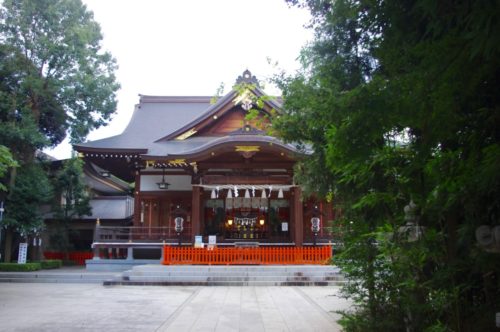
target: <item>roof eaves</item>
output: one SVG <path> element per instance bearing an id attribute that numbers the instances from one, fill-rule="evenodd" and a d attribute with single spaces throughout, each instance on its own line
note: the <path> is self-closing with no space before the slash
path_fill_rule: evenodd
<path id="1" fill-rule="evenodd" d="M 146 148 L 125 148 L 103 147 L 95 147 L 89 146 L 73 145 L 74 149 L 79 152 L 88 153 L 108 153 L 121 154 L 119 153 L 128 154 L 142 154 L 146 153 L 148 149 Z"/>
<path id="2" fill-rule="evenodd" d="M 83 170 L 90 176 L 97 177 L 100 182 L 105 184 L 116 189 L 117 185 L 122 192 L 127 192 L 130 188 L 130 184 L 110 174 L 110 177 L 103 177 L 102 174 L 103 171 L 107 171 L 93 163 L 87 163 Z"/>
<path id="3" fill-rule="evenodd" d="M 172 153 L 160 156 L 158 155 L 150 155 L 146 154 L 142 155 L 143 158 L 174 159 L 195 157 L 213 148 L 229 144 L 239 144 L 268 143 L 272 143 L 273 146 L 301 155 L 310 154 L 306 151 L 301 151 L 291 144 L 287 144 L 275 137 L 262 135 L 235 135 L 233 136 L 225 136 L 209 141 L 190 150 L 184 151 L 178 154 Z"/>

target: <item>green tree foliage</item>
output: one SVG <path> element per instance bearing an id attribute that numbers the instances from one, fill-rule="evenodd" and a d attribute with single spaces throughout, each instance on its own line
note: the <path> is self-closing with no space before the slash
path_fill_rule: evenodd
<path id="1" fill-rule="evenodd" d="M 69 233 L 69 223 L 74 219 L 87 215 L 91 215 L 90 197 L 83 179 L 83 161 L 78 158 L 73 158 L 63 162 L 63 168 L 55 174 L 53 181 L 54 190 L 56 194 L 55 196 L 60 198 L 60 200 L 56 200 L 52 210 L 54 214 L 53 218 L 57 223 L 55 231 L 51 236 L 51 243 L 55 244 L 57 250 L 66 251 L 70 250 Z"/>
<path id="2" fill-rule="evenodd" d="M 14 229 L 24 237 L 37 233 L 43 229 L 43 216 L 39 206 L 49 203 L 52 197 L 52 187 L 42 163 L 38 162 L 20 166 L 18 170 L 18 176 L 15 186 L 12 188 L 5 205 L 6 207 L 5 218 L 3 222 L 5 225 Z"/>
<path id="3" fill-rule="evenodd" d="M 344 210 L 344 224 L 348 226 L 344 252 L 338 260 L 350 280 L 345 290 L 358 306 L 355 312 L 344 316 L 343 323 L 347 331 L 449 331 L 493 330 L 494 314 L 500 306 L 500 277 L 499 254 L 485 252 L 477 246 L 474 233 L 479 225 L 500 225 L 500 149 L 499 140 L 500 42 L 499 3 L 495 1 L 339 1 L 306 0 L 289 2 L 309 9 L 313 16 L 311 27 L 315 29 L 315 39 L 302 53 L 303 70 L 292 77 L 281 75 L 277 80 L 283 90 L 286 113 L 273 121 L 273 126 L 287 142 L 299 141 L 314 151 L 312 156 L 297 166 L 297 179 L 310 191 L 333 195 L 335 203 L 342 199 Z M 409 241 L 402 227 L 408 222 L 403 209 L 412 199 L 417 205 L 415 221 L 425 230 L 418 241 Z"/>
<path id="4" fill-rule="evenodd" d="M 61 204 L 57 204 L 54 208 L 56 218 L 64 220 L 70 220 L 76 217 L 80 217 L 86 215 L 91 215 L 91 209 L 89 204 L 90 198 L 83 177 L 83 160 L 76 158 L 71 158 L 63 162 L 63 167 L 56 175 L 54 179 L 54 189 L 56 193 L 56 196 L 61 197 Z"/>
<path id="5" fill-rule="evenodd" d="M 78 0 L 5 0 L 0 11 L 0 41 L 4 48 L 8 47 L 6 55 L 10 61 L 10 94 L 16 104 L 11 104 L 10 114 L 23 113 L 25 109 L 17 109 L 23 106 L 30 110 L 31 119 L 51 145 L 61 142 L 67 130 L 70 132 L 71 142 L 81 142 L 90 131 L 106 123 L 116 108 L 115 93 L 119 86 L 115 81 L 114 72 L 116 68 L 115 61 L 110 54 L 101 50 L 100 42 L 102 38 L 99 25 L 93 19 L 93 14 Z"/>
<path id="6" fill-rule="evenodd" d="M 0 145 L 0 180 L 2 180 L 7 172 L 9 168 L 18 166 L 17 162 L 14 160 L 12 155 L 10 151 L 6 146 Z M 3 184 L 5 183 L 0 182 L 0 191 L 7 191 L 7 187 Z"/>
<path id="7" fill-rule="evenodd" d="M 47 174 L 42 174 L 41 166 L 35 158 L 36 151 L 60 143 L 69 132 L 71 143 L 82 142 L 90 131 L 106 124 L 116 107 L 115 93 L 119 87 L 115 79 L 116 62 L 109 53 L 103 51 L 100 44 L 102 37 L 98 23 L 94 21 L 92 13 L 78 0 L 4 0 L 0 5 L 0 144 L 6 146 L 21 166 L 18 175 L 13 167 L 8 177 L 8 200 L 6 204 L 6 217 L 12 227 L 23 232 L 38 226 L 41 220 L 36 206 L 48 199 L 50 185 L 39 187 L 47 182 Z M 77 207 L 67 208 L 65 217 L 69 217 Z"/>
<path id="8" fill-rule="evenodd" d="M 65 118 L 64 113 L 57 113 L 64 118 L 57 120 L 52 118 L 46 125 L 44 122 L 40 123 L 40 127 L 45 128 L 46 135 L 40 130 L 33 116 L 30 104 L 27 98 L 30 92 L 30 82 L 33 82 L 32 73 L 36 73 L 34 66 L 21 54 L 15 49 L 9 46 L 4 45 L 0 45 L 0 142 L 10 148 L 13 154 L 21 161 L 32 161 L 34 150 L 43 148 L 45 146 L 49 145 L 50 137 L 56 142 L 60 141 L 64 136 L 65 126 Z"/>

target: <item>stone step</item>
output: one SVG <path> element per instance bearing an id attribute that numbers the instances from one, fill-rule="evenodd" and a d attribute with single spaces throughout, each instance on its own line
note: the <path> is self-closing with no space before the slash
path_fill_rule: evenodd
<path id="1" fill-rule="evenodd" d="M 321 285 L 328 286 L 338 285 L 344 282 L 340 269 L 334 266 L 178 266 L 144 265 L 134 267 L 130 270 L 123 272 L 121 277 L 106 282 L 103 284 L 152 285 L 191 285 L 252 286 L 286 286 L 290 285 L 315 286 Z"/>
<path id="2" fill-rule="evenodd" d="M 0 282 L 30 283 L 101 283 L 107 280 L 119 278 L 120 276 L 115 273 L 111 274 L 92 274 L 84 273 L 80 274 L 74 273 L 62 273 L 58 274 L 56 273 L 52 274 L 46 273 L 36 273 L 2 272 L 0 275 Z"/>
<path id="3" fill-rule="evenodd" d="M 316 277 L 327 278 L 335 278 L 341 275 L 337 273 L 272 273 L 192 273 L 188 272 L 172 273 L 135 273 L 126 271 L 122 273 L 122 277 L 150 277 L 150 276 L 167 278 L 176 277 L 182 278 L 183 277 L 203 277 L 222 278 L 227 277 L 250 278 L 269 278 L 276 277 L 299 278 L 312 278 Z"/>
<path id="4" fill-rule="evenodd" d="M 334 277 L 332 276 L 327 277 L 321 276 L 247 276 L 203 276 L 199 275 L 195 276 L 160 276 L 156 275 L 146 276 L 138 276 L 133 275 L 129 276 L 123 276 L 121 280 L 138 281 L 208 281 L 343 281 L 343 277 L 339 276 Z"/>
<path id="5" fill-rule="evenodd" d="M 73 283 L 77 284 L 78 283 L 92 283 L 99 284 L 103 283 L 108 280 L 112 280 L 115 278 L 98 278 L 92 279 L 88 278 L 80 279 L 74 279 L 52 278 L 39 279 L 25 278 L 0 278 L 0 283 Z"/>
<path id="6" fill-rule="evenodd" d="M 340 274 L 305 274 L 301 273 L 285 274 L 252 274 L 228 273 L 224 274 L 216 273 L 218 274 L 188 273 L 141 273 L 125 272 L 120 275 L 124 278 L 139 277 L 147 278 L 148 277 L 178 278 L 198 277 L 207 278 L 222 278 L 226 277 L 237 278 L 334 278 L 340 278 L 343 276 Z"/>
<path id="7" fill-rule="evenodd" d="M 252 272 L 256 271 L 259 272 L 306 272 L 310 271 L 333 272 L 340 272 L 339 268 L 335 266 L 263 266 L 198 266 L 176 265 L 139 265 L 132 268 L 133 271 L 186 271 L 209 272 L 216 271 L 223 272 L 227 271 L 234 272 L 239 271 Z"/>
<path id="8" fill-rule="evenodd" d="M 340 273 L 340 271 L 313 271 L 315 270 L 307 271 L 281 271 L 277 270 L 271 271 L 260 271 L 220 270 L 210 271 L 188 270 L 163 270 L 165 271 L 157 270 L 132 270 L 123 271 L 123 273 L 148 274 L 153 274 L 176 275 L 190 274 L 194 275 L 198 274 L 209 275 L 224 275 L 228 274 L 245 275 L 300 275 L 298 274 L 307 275 L 334 275 Z"/>
<path id="9" fill-rule="evenodd" d="M 159 282 L 149 281 L 138 281 L 116 280 L 108 280 L 103 282 L 103 285 L 108 286 L 117 285 L 140 286 L 339 286 L 341 282 L 321 281 L 163 281 Z"/>

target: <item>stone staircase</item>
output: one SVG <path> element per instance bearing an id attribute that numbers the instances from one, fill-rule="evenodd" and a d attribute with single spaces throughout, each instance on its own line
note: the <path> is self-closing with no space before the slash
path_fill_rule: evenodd
<path id="1" fill-rule="evenodd" d="M 208 286 L 337 286 L 343 283 L 344 279 L 338 267 L 332 266 L 308 265 L 279 265 L 265 266 L 261 265 L 229 266 L 205 266 L 181 265 L 165 266 L 156 264 L 136 266 L 129 270 L 124 272 L 118 277 L 104 281 L 104 285 L 166 285 L 189 286 L 193 285 Z"/>

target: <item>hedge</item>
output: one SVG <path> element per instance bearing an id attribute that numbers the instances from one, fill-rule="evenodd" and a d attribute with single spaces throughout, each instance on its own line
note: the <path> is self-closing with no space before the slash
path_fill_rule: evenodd
<path id="1" fill-rule="evenodd" d="M 41 268 L 41 264 L 37 262 L 35 263 L 27 263 L 23 264 L 11 263 L 0 263 L 0 271 L 7 271 L 24 272 L 40 270 Z"/>
<path id="2" fill-rule="evenodd" d="M 53 269 L 60 268 L 62 265 L 62 260 L 57 259 L 54 259 L 50 260 L 44 260 L 40 262 L 42 270 L 43 269 Z"/>

